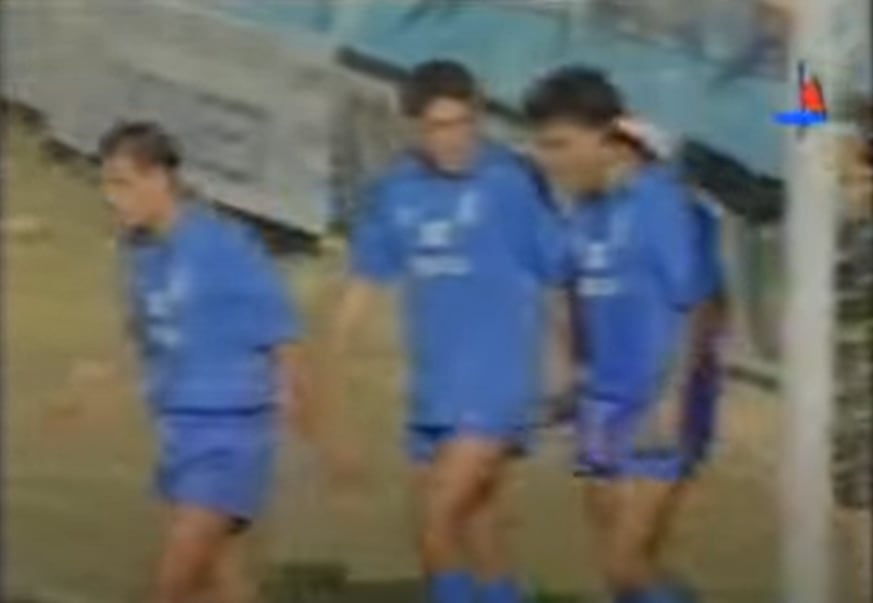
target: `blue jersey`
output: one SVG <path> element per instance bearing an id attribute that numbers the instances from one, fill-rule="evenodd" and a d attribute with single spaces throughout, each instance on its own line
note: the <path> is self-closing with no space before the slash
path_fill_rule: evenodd
<path id="1" fill-rule="evenodd" d="M 299 324 L 267 255 L 253 235 L 243 228 L 196 204 L 185 203 L 176 223 L 166 236 L 133 239 L 125 247 L 126 271 L 132 326 L 141 356 L 146 397 L 157 412 L 192 412 L 215 413 L 249 411 L 267 407 L 274 402 L 275 378 L 271 350 L 279 344 L 293 340 L 299 336 Z"/>
<path id="2" fill-rule="evenodd" d="M 706 209 L 692 201 L 687 190 L 670 170 L 659 165 L 642 168 L 629 182 L 608 193 L 580 201 L 570 218 L 572 266 L 577 336 L 586 351 L 588 395 L 598 399 L 631 404 L 643 403 L 656 395 L 672 364 L 683 340 L 688 312 L 693 305 L 712 295 L 721 285 L 721 273 L 716 248 L 717 226 Z"/>
<path id="3" fill-rule="evenodd" d="M 556 214 L 549 207 L 533 172 L 519 157 L 500 146 L 483 144 L 470 171 L 461 177 L 440 174 L 412 153 L 402 156 L 376 184 L 352 240 L 352 270 L 355 275 L 378 282 L 400 282 L 404 303 L 406 348 L 410 363 L 411 423 L 425 425 L 478 424 L 492 426 L 525 424 L 539 392 L 539 357 L 542 332 L 542 284 L 558 276 L 557 265 L 561 240 Z"/>
<path id="4" fill-rule="evenodd" d="M 720 219 L 715 208 L 707 200 L 700 199 L 693 202 L 692 207 L 695 225 L 695 242 L 697 269 L 697 277 L 696 281 L 699 288 L 697 297 L 701 299 L 711 299 L 725 294 L 725 277 L 721 257 Z"/>

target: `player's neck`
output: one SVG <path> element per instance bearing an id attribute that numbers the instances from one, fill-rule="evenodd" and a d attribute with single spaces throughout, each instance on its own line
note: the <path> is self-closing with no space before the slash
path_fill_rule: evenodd
<path id="1" fill-rule="evenodd" d="M 482 141 L 476 141 L 474 145 L 470 148 L 466 156 L 456 161 L 449 163 L 439 161 L 421 148 L 413 149 L 414 155 L 418 157 L 419 161 L 434 173 L 450 178 L 461 178 L 469 175 L 474 169 L 480 157 L 482 150 Z"/>
<path id="2" fill-rule="evenodd" d="M 607 166 L 604 171 L 603 178 L 601 185 L 601 191 L 608 192 L 617 189 L 627 182 L 632 176 L 639 166 L 638 162 L 621 156 Z"/>
<path id="3" fill-rule="evenodd" d="M 172 231 L 179 219 L 181 212 L 180 204 L 174 193 L 170 193 L 160 204 L 162 209 L 157 214 L 151 228 L 153 234 L 159 238 L 164 238 L 169 235 Z"/>

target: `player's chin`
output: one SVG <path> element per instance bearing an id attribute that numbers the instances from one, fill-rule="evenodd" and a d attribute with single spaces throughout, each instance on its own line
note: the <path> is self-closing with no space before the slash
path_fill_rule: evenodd
<path id="1" fill-rule="evenodd" d="M 124 232 L 130 234 L 134 234 L 145 230 L 146 226 L 146 221 L 137 216 L 121 214 L 120 213 L 116 215 L 116 223 L 118 228 Z"/>
<path id="2" fill-rule="evenodd" d="M 547 171 L 546 173 L 551 184 L 563 195 L 571 197 L 579 193 L 578 187 L 576 179 L 572 175 L 567 176 L 555 171 Z"/>

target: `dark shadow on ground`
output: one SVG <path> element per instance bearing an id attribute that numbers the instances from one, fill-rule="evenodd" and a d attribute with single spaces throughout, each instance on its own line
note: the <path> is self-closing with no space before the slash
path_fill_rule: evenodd
<path id="1" fill-rule="evenodd" d="M 348 572 L 343 566 L 336 564 L 285 564 L 274 569 L 265 587 L 265 599 L 267 603 L 285 603 L 291 601 L 298 603 L 426 603 L 420 582 L 413 580 L 392 580 L 376 582 L 353 581 L 347 579 Z M 574 596 L 549 593 L 542 593 L 530 600 L 530 603 L 593 603 L 593 599 L 580 599 Z"/>

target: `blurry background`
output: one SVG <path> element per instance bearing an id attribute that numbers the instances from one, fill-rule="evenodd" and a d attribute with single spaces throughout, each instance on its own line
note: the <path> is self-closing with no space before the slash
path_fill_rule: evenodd
<path id="1" fill-rule="evenodd" d="M 91 603 L 129 601 L 140 593 L 154 548 L 156 518 L 147 498 L 150 440 L 122 343 L 112 242 L 96 185 L 93 155 L 98 136 L 119 117 L 156 117 L 181 138 L 188 158 L 187 179 L 207 198 L 264 223 L 283 240 L 323 242 L 318 253 L 282 255 L 280 259 L 317 335 L 325 317 L 324 293 L 341 272 L 342 231 L 355 212 L 358 189 L 402 141 L 402 128 L 394 110 L 393 90 L 407 69 L 430 56 L 461 58 L 483 79 L 489 103 L 489 126 L 499 138 L 521 141 L 517 103 L 529 81 L 552 66 L 573 61 L 606 69 L 621 87 L 633 109 L 684 140 L 680 157 L 690 177 L 720 199 L 735 323 L 731 363 L 735 378 L 730 387 L 720 454 L 682 527 L 679 565 L 693 571 L 713 603 L 774 601 L 778 592 L 777 444 L 780 412 L 774 390 L 778 355 L 781 247 L 783 133 L 770 118 L 793 100 L 787 47 L 791 0 L 397 0 L 2 0 L 3 107 L 7 141 L 4 171 L 4 325 L 6 573 L 8 593 Z M 399 445 L 401 359 L 388 307 L 372 326 L 355 378 L 360 394 L 353 409 L 371 460 L 373 489 L 340 499 L 325 491 L 304 450 L 289 445 L 275 510 L 263 537 L 264 564 L 277 588 L 323 589 L 353 601 L 408 601 L 415 565 L 406 524 L 405 476 Z M 580 502 L 566 471 L 570 455 L 565 433 L 544 432 L 540 453 L 520 470 L 516 497 L 519 557 L 533 582 L 550 591 L 596 590 L 582 525 Z M 858 19 L 859 0 L 839 0 L 839 51 L 824 89 L 838 91 L 830 101 L 839 113 L 842 92 L 869 72 L 867 36 Z M 342 576 L 355 583 L 339 595 Z M 91 410 L 80 418 L 77 403 Z"/>

